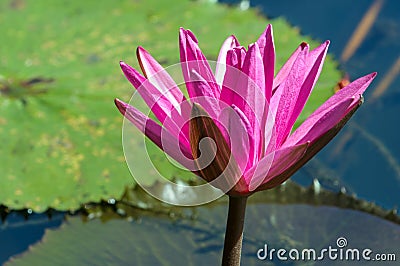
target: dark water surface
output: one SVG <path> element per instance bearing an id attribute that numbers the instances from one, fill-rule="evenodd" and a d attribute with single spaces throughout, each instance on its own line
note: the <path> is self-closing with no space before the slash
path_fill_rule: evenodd
<path id="1" fill-rule="evenodd" d="M 44 233 L 45 229 L 56 228 L 62 223 L 64 217 L 64 213 L 54 213 L 50 220 L 47 214 L 35 214 L 29 215 L 29 220 L 24 219 L 25 214 L 13 212 L 5 219 L 7 220 L 0 225 L 0 262 L 1 264 L 8 260 L 10 256 L 20 253 L 26 250 L 28 246 L 40 240 Z"/>
<path id="2" fill-rule="evenodd" d="M 313 178 L 317 178 L 327 187 L 338 189 L 343 186 L 351 193 L 355 193 L 358 197 L 375 202 L 386 208 L 398 208 L 400 204 L 400 143 L 399 139 L 400 119 L 400 79 L 397 75 L 389 86 L 381 96 L 374 99 L 373 93 L 390 69 L 400 57 L 400 1 L 389 0 L 381 1 L 382 6 L 375 21 L 364 40 L 352 56 L 345 62 L 341 61 L 341 68 L 347 73 L 352 80 L 372 72 L 378 72 L 378 76 L 365 94 L 365 102 L 348 124 L 330 144 L 326 147 L 305 167 L 296 174 L 293 179 L 308 186 Z M 326 1 L 311 0 L 297 1 L 271 1 L 253 0 L 249 3 L 260 10 L 268 17 L 275 17 L 284 16 L 290 23 L 299 27 L 303 33 L 321 41 L 326 40 L 331 40 L 329 52 L 339 60 L 345 47 L 361 19 L 375 1 L 348 1 L 344 0 Z M 219 1 L 227 3 L 238 3 L 241 1 Z"/>

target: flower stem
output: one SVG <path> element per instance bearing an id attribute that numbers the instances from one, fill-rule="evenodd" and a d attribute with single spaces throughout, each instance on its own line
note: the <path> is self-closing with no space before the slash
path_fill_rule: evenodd
<path id="1" fill-rule="evenodd" d="M 243 230 L 245 214 L 247 200 L 247 196 L 243 197 L 237 197 L 229 196 L 229 206 L 227 223 L 226 228 L 225 238 L 222 262 L 222 266 L 236 266 L 240 265 L 241 251 L 242 248 Z"/>

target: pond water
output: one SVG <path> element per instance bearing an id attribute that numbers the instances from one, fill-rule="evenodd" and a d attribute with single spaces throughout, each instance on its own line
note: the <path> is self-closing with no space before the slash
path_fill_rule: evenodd
<path id="1" fill-rule="evenodd" d="M 305 167 L 292 178 L 306 185 L 310 184 L 313 178 L 317 178 L 328 187 L 339 188 L 343 186 L 349 191 L 366 200 L 375 202 L 387 208 L 397 208 L 400 204 L 400 143 L 398 139 L 400 126 L 400 79 L 398 75 L 400 66 L 400 1 L 348 1 L 344 0 L 328 1 L 307 0 L 303 1 L 273 1 L 251 0 L 251 6 L 258 8 L 265 14 L 270 17 L 284 16 L 291 24 L 298 26 L 303 34 L 311 36 L 322 41 L 329 39 L 331 43 L 329 50 L 341 63 L 341 68 L 353 79 L 375 71 L 379 74 L 365 94 L 365 102 L 348 124 L 330 144 L 326 147 Z M 377 16 L 366 36 L 350 58 L 342 61 L 342 54 L 352 35 L 365 14 L 374 3 L 381 5 Z M 393 68 L 397 61 L 397 72 L 388 87 L 381 93 L 377 92 L 378 87 L 382 88 L 384 78 Z M 220 1 L 228 3 L 237 3 L 241 1 Z"/>
<path id="2" fill-rule="evenodd" d="M 106 222 L 96 219 L 87 223 L 83 222 L 79 216 L 67 217 L 67 221 L 59 229 L 46 232 L 43 242 L 33 247 L 31 252 L 11 260 L 7 265 L 156 265 L 219 265 L 225 227 L 224 221 L 226 213 L 226 204 L 211 204 L 211 206 L 199 208 L 191 214 L 197 218 L 180 217 L 172 220 L 159 215 L 155 217 L 141 213 L 139 218 L 128 222 L 121 219 L 112 219 Z M 320 258 L 322 249 L 331 247 L 346 252 L 347 247 L 360 252 L 367 248 L 372 250 L 375 254 L 387 254 L 398 253 L 400 246 L 400 229 L 398 225 L 361 212 L 324 206 L 317 207 L 299 204 L 287 204 L 283 205 L 258 203 L 251 200 L 246 213 L 245 235 L 243 245 L 242 265 L 275 265 L 304 265 L 305 261 L 293 262 L 295 261 L 282 262 L 275 255 L 265 256 L 265 250 L 269 255 L 271 250 L 283 248 L 297 250 L 301 253 L 304 248 L 313 248 Z M 347 262 L 345 257 L 329 260 L 325 253 L 324 265 L 342 265 Z M 365 259 L 360 261 L 352 260 L 350 265 L 365 265 Z M 384 265 L 397 265 L 389 261 Z M 375 228 L 374 233 L 370 233 L 370 228 Z"/>
<path id="3" fill-rule="evenodd" d="M 28 213 L 20 213 L 14 212 L 7 216 L 5 221 L 0 226 L 0 244 L 1 248 L 0 253 L 0 263 L 3 264 L 11 256 L 22 252 L 26 250 L 28 246 L 36 242 L 41 239 L 44 233 L 45 229 L 56 228 L 63 222 L 64 217 L 64 213 L 54 212 L 50 220 L 48 215 L 44 214 L 29 214 L 29 220 L 26 219 Z"/>
<path id="4" fill-rule="evenodd" d="M 378 71 L 378 76 L 365 95 L 365 103 L 338 136 L 303 169 L 296 174 L 292 179 L 303 185 L 310 185 L 314 178 L 318 178 L 324 187 L 338 191 L 344 187 L 347 192 L 354 193 L 358 197 L 377 204 L 387 209 L 396 208 L 400 205 L 400 145 L 398 139 L 400 104 L 400 80 L 397 73 L 387 88 L 382 85 L 386 75 L 391 72 L 400 55 L 400 1 L 348 1 L 344 0 L 330 1 L 307 0 L 299 1 L 272 1 L 252 0 L 249 5 L 258 8 L 269 17 L 285 16 L 290 23 L 301 28 L 302 33 L 320 40 L 331 39 L 330 53 L 341 61 L 341 68 L 353 79 L 374 71 Z M 0 263 L 7 261 L 10 256 L 23 252 L 30 245 L 40 240 L 46 228 L 57 228 L 63 221 L 65 214 L 56 212 L 50 221 L 45 214 L 30 216 L 28 223 L 24 220 L 23 215 L 12 213 L 0 227 Z M 381 234 L 386 237 L 386 242 L 377 236 L 372 240 L 376 248 L 382 242 L 388 252 L 399 244 L 399 227 L 385 221 L 339 211 L 335 210 L 324 210 L 327 218 L 341 215 L 368 222 L 368 226 L 376 228 L 383 223 Z M 364 40 L 349 59 L 340 59 L 343 51 L 361 19 L 370 7 L 377 2 L 381 2 L 382 6 L 376 19 Z M 206 263 L 217 261 L 222 240 L 223 226 L 215 228 L 218 239 L 207 240 L 207 235 L 201 235 L 206 245 L 204 249 L 196 249 L 195 254 L 208 254 L 211 260 Z M 244 252 L 244 258 L 249 257 L 248 265 L 255 265 L 260 262 L 255 260 L 252 253 L 265 235 L 250 234 L 245 242 L 249 243 Z M 309 207 L 286 206 L 284 210 L 275 206 L 261 206 L 276 215 L 274 219 L 279 219 L 285 210 L 294 215 Z M 159 221 L 160 227 L 180 233 L 187 227 L 190 235 L 200 232 L 204 229 L 189 224 L 173 229 L 170 223 Z M 356 230 L 352 227 L 340 232 L 356 240 Z M 260 205 L 254 205 L 249 208 L 252 216 L 259 211 Z M 326 238 L 326 243 L 333 243 L 338 236 L 333 234 Z M 149 230 L 149 219 L 145 218 L 141 230 Z M 305 236 L 300 233 L 287 241 L 299 241 Z M 277 245 L 286 243 L 278 238 L 271 241 Z M 371 243 L 369 239 L 359 240 L 358 244 Z M 237 5 L 239 1 L 220 1 Z M 308 244 L 319 243 L 314 239 L 309 239 Z M 208 208 L 200 209 L 200 213 L 208 213 Z M 299 220 L 293 230 L 302 226 Z M 377 88 L 384 88 L 382 92 L 377 91 Z M 265 224 L 274 223 L 270 219 Z M 333 226 L 327 223 L 322 226 Z M 215 209 L 210 213 L 217 213 Z M 318 209 L 315 215 L 319 215 Z M 345 220 L 350 223 L 351 219 Z"/>

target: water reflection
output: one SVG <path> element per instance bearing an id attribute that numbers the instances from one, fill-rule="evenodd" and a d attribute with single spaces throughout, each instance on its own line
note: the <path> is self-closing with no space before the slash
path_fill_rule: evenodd
<path id="1" fill-rule="evenodd" d="M 365 103 L 338 136 L 314 158 L 322 168 L 315 170 L 316 163 L 312 162 L 296 174 L 293 179 L 303 184 L 309 185 L 312 179 L 322 176 L 327 187 L 335 187 L 343 185 L 350 191 L 367 200 L 375 202 L 387 208 L 398 207 L 400 202 L 400 146 L 398 139 L 400 104 L 400 80 L 398 76 L 400 68 L 396 63 L 399 59 L 400 53 L 400 19 L 398 11 L 400 7 L 400 2 L 375 0 L 363 1 L 348 1 L 344 0 L 328 1 L 309 0 L 288 2 L 284 1 L 273 1 L 251 0 L 251 6 L 256 7 L 269 17 L 284 16 L 291 23 L 299 27 L 303 34 L 310 35 L 314 38 L 322 40 L 331 39 L 330 53 L 340 60 L 343 52 L 358 24 L 368 10 L 375 5 L 382 4 L 374 22 L 362 42 L 349 59 L 341 62 L 341 67 L 352 79 L 374 71 L 378 71 L 378 76 L 371 88 L 366 92 Z M 386 89 L 382 90 L 382 83 L 386 75 L 391 72 L 393 76 Z M 237 3 L 241 1 L 224 1 L 219 2 Z M 380 93 L 374 92 L 376 88 L 380 88 Z"/>
<path id="2" fill-rule="evenodd" d="M 28 215 L 21 212 L 12 212 L 5 218 L 4 222 L 0 224 L 0 264 L 6 261 L 11 256 L 27 250 L 28 246 L 40 240 L 46 229 L 54 228 L 59 226 L 63 222 L 64 214 L 59 212 L 53 214 L 51 218 L 46 214 L 29 214 L 29 220 L 26 219 Z"/>

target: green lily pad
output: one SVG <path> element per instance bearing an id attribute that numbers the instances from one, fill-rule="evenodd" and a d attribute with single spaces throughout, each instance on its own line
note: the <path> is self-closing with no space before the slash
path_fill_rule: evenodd
<path id="1" fill-rule="evenodd" d="M 214 204 L 213 206 L 187 210 L 188 217 L 173 220 L 147 215 L 140 215 L 134 220 L 113 219 L 103 222 L 98 219 L 86 223 L 79 217 L 68 217 L 67 221 L 58 229 L 47 230 L 42 240 L 29 248 L 26 252 L 9 260 L 6 266 L 39 265 L 216 265 L 220 263 L 225 228 L 226 204 Z M 269 250 L 283 248 L 287 250 L 294 249 L 300 250 L 305 249 L 315 249 L 318 257 L 322 249 L 331 247 L 335 249 L 339 238 L 348 243 L 342 250 L 353 249 L 371 249 L 374 254 L 380 253 L 400 255 L 400 226 L 362 212 L 324 206 L 296 205 L 281 205 L 250 202 L 246 215 L 245 234 L 243 244 L 242 265 L 270 265 L 270 259 L 259 260 L 256 253 L 267 244 Z M 327 252 L 322 262 L 329 265 L 343 265 L 344 259 L 329 260 Z M 351 261 L 352 265 L 363 265 L 367 262 L 361 259 L 360 261 Z M 290 262 L 303 266 L 307 261 L 299 261 Z M 283 264 L 275 256 L 274 265 Z"/>
<path id="2" fill-rule="evenodd" d="M 128 100 L 133 89 L 120 72 L 118 63 L 121 59 L 137 67 L 134 48 L 140 44 L 147 49 L 165 66 L 178 62 L 178 27 L 183 26 L 191 29 L 197 34 L 202 48 L 209 59 L 215 59 L 220 45 L 229 34 L 236 34 L 243 44 L 253 42 L 269 22 L 273 24 L 279 65 L 283 62 L 301 41 L 309 41 L 314 48 L 317 43 L 300 35 L 298 29 L 290 27 L 283 19 L 267 20 L 254 10 L 242 11 L 238 9 L 204 1 L 177 0 L 173 1 L 132 1 L 128 0 L 110 1 L 71 1 L 63 2 L 48 0 L 6 0 L 0 2 L 0 34 L 2 41 L 0 49 L 0 174 L 0 203 L 12 209 L 29 208 L 39 212 L 51 207 L 60 210 L 76 210 L 82 203 L 120 197 L 126 186 L 135 186 L 125 163 L 121 145 L 121 134 L 122 118 L 113 105 L 113 99 L 117 97 Z M 309 113 L 332 93 L 332 88 L 341 76 L 334 62 L 328 58 L 318 85 L 305 113 Z M 175 171 L 164 171 L 177 177 Z M 151 173 L 143 173 L 151 179 Z M 142 152 L 142 148 L 138 146 L 138 153 Z"/>

